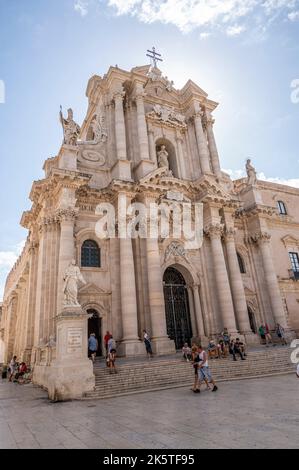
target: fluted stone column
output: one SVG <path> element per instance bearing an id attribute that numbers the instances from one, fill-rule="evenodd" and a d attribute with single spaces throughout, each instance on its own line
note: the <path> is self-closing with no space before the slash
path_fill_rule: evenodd
<path id="1" fill-rule="evenodd" d="M 113 97 L 115 105 L 115 128 L 116 142 L 117 156 L 118 160 L 127 160 L 126 141 L 126 136 L 125 125 L 123 105 L 123 101 L 125 93 L 120 91 L 115 93 Z"/>
<path id="2" fill-rule="evenodd" d="M 183 148 L 182 146 L 183 138 L 181 135 L 177 135 L 176 138 L 178 154 L 178 160 L 180 171 L 180 176 L 182 179 L 186 178 L 186 172 L 185 165 Z"/>
<path id="3" fill-rule="evenodd" d="M 123 325 L 123 341 L 126 342 L 139 340 L 138 335 L 137 305 L 136 294 L 136 288 L 135 275 L 134 262 L 131 238 L 120 238 L 120 266 L 121 288 L 122 323 Z"/>
<path id="4" fill-rule="evenodd" d="M 193 295 L 194 299 L 195 311 L 198 328 L 198 332 L 200 337 L 204 337 L 205 335 L 205 330 L 201 305 L 200 301 L 199 292 L 199 285 L 195 284 L 193 286 Z"/>
<path id="5" fill-rule="evenodd" d="M 225 231 L 225 245 L 227 254 L 227 258 L 229 273 L 230 282 L 232 291 L 233 301 L 239 329 L 241 333 L 247 335 L 252 333 L 249 321 L 248 312 L 244 288 L 243 282 L 237 257 L 235 242 L 235 228 L 231 228 Z"/>
<path id="6" fill-rule="evenodd" d="M 209 152 L 207 144 L 207 140 L 205 134 L 202 123 L 202 113 L 203 112 L 199 111 L 194 115 L 194 122 L 196 134 L 198 150 L 199 154 L 200 162 L 201 169 L 203 174 L 210 173 L 211 173 L 210 165 L 209 160 Z"/>
<path id="7" fill-rule="evenodd" d="M 197 325 L 195 308 L 194 303 L 193 290 L 191 285 L 188 285 L 187 287 L 189 304 L 191 321 L 192 331 L 193 337 L 195 337 L 199 334 Z"/>
<path id="8" fill-rule="evenodd" d="M 30 242 L 29 254 L 30 258 L 29 263 L 29 270 L 28 289 L 27 296 L 26 315 L 25 338 L 25 342 L 23 354 L 24 360 L 27 364 L 30 362 L 33 345 L 34 333 L 34 319 L 36 300 L 36 289 L 38 257 L 38 244 L 34 242 Z"/>
<path id="9" fill-rule="evenodd" d="M 212 167 L 214 174 L 218 176 L 221 172 L 219 156 L 213 129 L 214 120 L 210 114 L 207 115 L 206 123 L 207 135 L 208 141 Z"/>
<path id="10" fill-rule="evenodd" d="M 165 354 L 175 352 L 174 342 L 168 338 L 167 331 L 165 308 L 165 304 L 161 266 L 158 238 L 153 235 L 155 234 L 148 234 L 146 241 L 147 264 L 149 301 L 151 320 L 153 349 L 156 354 Z M 154 202 L 154 199 L 147 198 L 146 203 L 148 208 L 151 201 Z"/>
<path id="11" fill-rule="evenodd" d="M 264 232 L 262 232 L 255 235 L 255 239 L 259 246 L 262 257 L 263 266 L 264 270 L 265 278 L 268 290 L 269 298 L 271 306 L 274 319 L 275 322 L 281 324 L 284 328 L 288 328 L 287 320 L 285 314 L 283 306 L 282 299 L 278 282 L 273 262 L 270 246 L 271 234 Z"/>
<path id="12" fill-rule="evenodd" d="M 212 224 L 206 229 L 206 233 L 209 237 L 211 242 L 211 248 L 214 267 L 214 271 L 216 280 L 215 292 L 218 297 L 221 314 L 224 327 L 228 328 L 229 332 L 233 334 L 237 333 L 236 323 L 234 313 L 234 309 L 231 292 L 225 261 L 222 245 L 221 238 L 223 230 L 222 226 L 219 224 Z"/>
<path id="13" fill-rule="evenodd" d="M 67 209 L 62 209 L 58 211 L 57 215 L 60 221 L 60 234 L 59 257 L 58 273 L 57 288 L 57 313 L 61 312 L 63 305 L 63 280 L 66 269 L 71 261 L 75 258 L 74 228 L 75 221 L 77 216 L 77 211 L 71 208 Z"/>
<path id="14" fill-rule="evenodd" d="M 144 99 L 145 94 L 142 89 L 138 89 L 135 98 L 137 110 L 138 137 L 140 153 L 140 160 L 149 160 L 149 146 L 147 132 L 147 128 L 145 116 Z"/>
<path id="15" fill-rule="evenodd" d="M 150 129 L 148 132 L 149 148 L 149 150 L 150 160 L 154 162 L 157 167 L 157 159 L 155 142 L 154 138 L 154 134 L 153 130 Z"/>

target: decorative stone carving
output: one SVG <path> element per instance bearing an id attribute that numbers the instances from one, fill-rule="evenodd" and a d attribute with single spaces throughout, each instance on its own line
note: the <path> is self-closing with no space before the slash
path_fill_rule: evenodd
<path id="1" fill-rule="evenodd" d="M 247 185 L 253 186 L 257 184 L 257 174 L 255 169 L 251 163 L 251 161 L 252 160 L 248 159 L 246 165 L 246 170 L 248 178 L 247 181 Z"/>
<path id="2" fill-rule="evenodd" d="M 73 111 L 71 108 L 67 110 L 68 114 L 68 115 L 66 119 L 63 117 L 62 108 L 60 108 L 60 121 L 62 125 L 63 129 L 64 137 L 64 144 L 72 146 L 76 146 L 77 145 L 77 141 L 80 134 L 81 129 L 79 125 L 73 120 Z"/>
<path id="3" fill-rule="evenodd" d="M 230 228 L 226 228 L 224 234 L 225 239 L 229 241 L 233 241 L 235 239 L 236 229 L 232 227 L 228 227 Z"/>
<path id="4" fill-rule="evenodd" d="M 255 234 L 251 236 L 251 237 L 254 242 L 261 243 L 270 243 L 271 238 L 271 234 L 270 234 L 267 232 L 256 232 Z"/>
<path id="5" fill-rule="evenodd" d="M 94 138 L 92 142 L 92 143 L 96 144 L 100 143 L 104 143 L 107 141 L 108 135 L 107 130 L 105 126 L 105 118 L 101 114 L 97 114 L 93 119 L 91 123 L 91 126 L 94 134 Z"/>
<path id="6" fill-rule="evenodd" d="M 64 275 L 64 285 L 63 289 L 64 297 L 64 306 L 81 306 L 78 302 L 78 288 L 79 282 L 86 285 L 86 282 L 81 273 L 79 268 L 76 264 L 75 260 L 72 261 L 67 268 Z"/>
<path id="7" fill-rule="evenodd" d="M 218 223 L 216 224 L 211 224 L 204 229 L 204 231 L 205 235 L 212 239 L 213 238 L 221 238 L 223 234 L 223 224 Z"/>
<path id="8" fill-rule="evenodd" d="M 106 160 L 105 156 L 99 152 L 92 150 L 87 149 L 82 152 L 82 158 L 90 162 L 94 163 L 98 163 L 99 166 L 103 166 L 105 164 Z"/>
<path id="9" fill-rule="evenodd" d="M 165 252 L 165 256 L 164 260 L 165 262 L 172 256 L 176 257 L 180 257 L 184 259 L 189 265 L 190 263 L 190 262 L 188 258 L 187 253 L 185 249 L 180 243 L 176 242 L 172 242 L 167 248 Z"/>
<path id="10" fill-rule="evenodd" d="M 153 111 L 147 114 L 147 117 L 152 119 L 158 121 L 169 124 L 173 127 L 179 127 L 186 128 L 187 126 L 185 120 L 186 122 L 185 116 L 179 113 L 177 113 L 173 107 L 169 108 L 157 104 L 153 106 Z"/>
<path id="11" fill-rule="evenodd" d="M 76 210 L 70 208 L 68 209 L 60 209 L 57 213 L 57 215 L 60 221 L 74 221 L 78 215 Z"/>

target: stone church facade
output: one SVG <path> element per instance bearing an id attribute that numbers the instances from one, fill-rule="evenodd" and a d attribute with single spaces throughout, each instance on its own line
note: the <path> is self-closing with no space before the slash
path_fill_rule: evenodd
<path id="1" fill-rule="evenodd" d="M 59 340 L 60 315 L 65 307 L 63 288 L 66 269 L 74 259 L 85 281 L 79 288 L 78 301 L 84 334 L 83 351 L 86 346 L 87 333 L 95 332 L 99 341 L 99 355 L 104 353 L 103 338 L 107 329 L 112 332 L 117 342 L 119 355 L 132 356 L 145 355 L 142 330 L 147 330 L 152 338 L 154 354 L 168 354 L 195 338 L 205 344 L 209 338 L 217 338 L 225 326 L 235 336 L 241 336 L 250 344 L 258 343 L 257 329 L 266 322 L 272 330 L 276 323 L 282 324 L 290 338 L 299 333 L 299 243 L 299 189 L 252 179 L 249 172 L 247 177 L 233 182 L 221 169 L 213 128 L 214 120 L 212 114 L 217 106 L 202 89 L 190 80 L 180 91 L 156 68 L 143 66 L 127 71 L 112 66 L 103 77 L 93 76 L 87 85 L 88 110 L 81 128 L 74 122 L 71 109 L 67 118 L 60 116 L 64 131 L 64 142 L 57 156 L 46 160 L 44 180 L 34 181 L 30 195 L 33 207 L 22 215 L 21 224 L 28 229 L 28 237 L 23 252 L 7 278 L 1 317 L 1 341 L 3 345 L 5 363 L 14 354 L 33 365 L 35 381 L 49 388 L 50 367 L 63 361 L 63 333 Z M 121 196 L 126 197 L 127 204 L 139 202 L 148 207 L 151 203 L 178 204 L 188 201 L 203 204 L 203 243 L 200 249 L 184 249 L 184 239 L 175 237 L 115 238 L 100 239 L 96 232 L 99 204 L 108 203 L 118 210 L 117 202 Z M 78 339 L 75 313 L 68 313 L 72 327 L 69 354 Z"/>

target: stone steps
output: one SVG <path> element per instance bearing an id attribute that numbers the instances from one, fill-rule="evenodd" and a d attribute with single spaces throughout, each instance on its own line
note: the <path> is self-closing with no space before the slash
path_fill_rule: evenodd
<path id="1" fill-rule="evenodd" d="M 141 362 L 119 363 L 117 369 L 119 373 L 110 375 L 108 369 L 96 363 L 94 368 L 96 384 L 95 390 L 86 394 L 86 399 L 96 399 L 126 395 L 130 394 L 164 389 L 185 386 L 190 386 L 193 381 L 194 375 L 192 365 L 181 360 L 180 358 L 175 357 L 173 358 L 146 360 Z M 292 350 L 289 348 L 276 348 L 270 349 L 268 348 L 264 350 L 249 352 L 246 361 L 240 361 L 234 362 L 231 358 L 210 360 L 210 366 L 214 377 L 216 381 L 238 380 L 248 378 L 257 378 L 262 376 L 277 375 L 294 372 L 294 366 L 290 361 L 290 357 Z"/>

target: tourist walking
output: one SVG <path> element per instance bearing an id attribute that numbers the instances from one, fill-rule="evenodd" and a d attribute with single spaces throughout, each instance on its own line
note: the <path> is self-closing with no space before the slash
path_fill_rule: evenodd
<path id="1" fill-rule="evenodd" d="M 192 345 L 191 354 L 192 358 L 192 362 L 194 371 L 194 384 L 192 389 L 191 390 L 195 393 L 200 393 L 199 382 L 199 371 L 198 373 L 199 367 L 199 357 L 198 348 L 196 345 Z"/>
<path id="2" fill-rule="evenodd" d="M 108 331 L 106 331 L 106 333 L 104 337 L 104 342 L 106 354 L 106 359 L 108 356 L 108 342 L 109 340 L 112 336 L 110 332 Z"/>
<path id="3" fill-rule="evenodd" d="M 261 338 L 262 342 L 262 344 L 266 344 L 266 340 L 265 329 L 263 325 L 262 324 L 259 328 L 259 334 Z"/>
<path id="4" fill-rule="evenodd" d="M 206 383 L 208 389 L 210 389 L 209 384 L 213 384 L 212 392 L 217 392 L 218 388 L 212 376 L 208 363 L 208 357 L 206 351 L 202 348 L 201 344 L 198 348 L 199 366 L 199 375 L 200 373 L 199 382 L 199 390 L 202 380 Z"/>
<path id="5" fill-rule="evenodd" d="M 88 346 L 89 354 L 88 354 L 92 361 L 94 362 L 95 360 L 98 348 L 98 341 L 97 341 L 95 333 L 91 333 L 88 342 Z"/>
<path id="6" fill-rule="evenodd" d="M 108 360 L 109 372 L 110 374 L 117 373 L 115 366 L 116 356 L 116 343 L 112 335 L 111 336 L 108 342 Z"/>
<path id="7" fill-rule="evenodd" d="M 281 344 L 286 345 L 287 345 L 287 342 L 285 338 L 285 331 L 283 327 L 278 323 L 276 325 L 276 333 L 281 342 Z"/>
<path id="8" fill-rule="evenodd" d="M 153 355 L 151 341 L 149 336 L 146 330 L 143 330 L 143 334 L 144 342 L 146 349 L 147 354 L 149 359 L 152 358 Z"/>
<path id="9" fill-rule="evenodd" d="M 10 362 L 9 366 L 10 372 L 9 378 L 9 382 L 11 382 L 15 373 L 16 373 L 18 369 L 17 356 L 13 356 L 13 357 Z"/>

